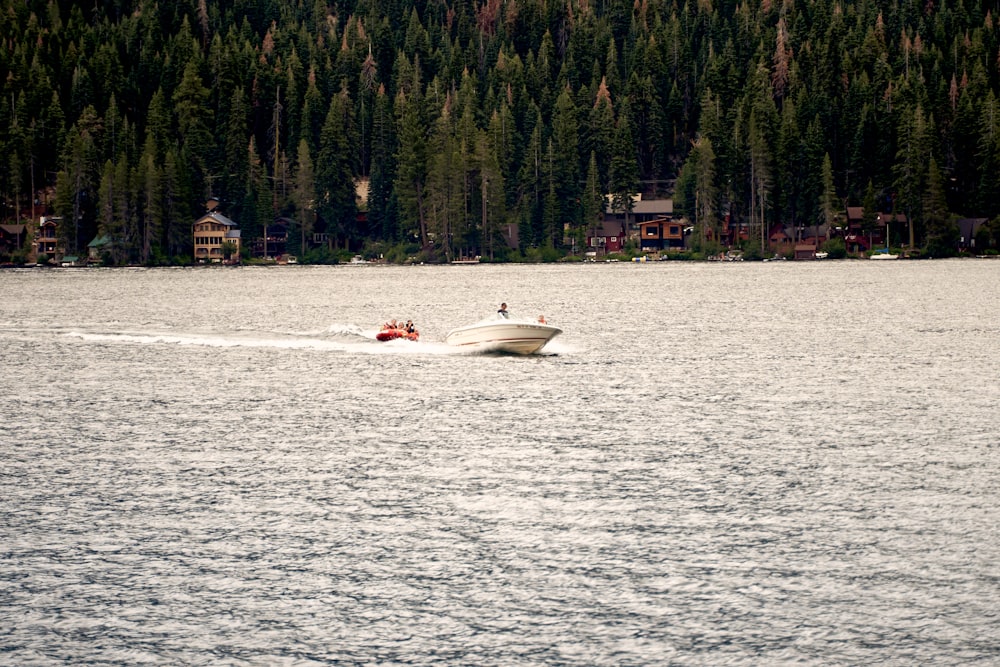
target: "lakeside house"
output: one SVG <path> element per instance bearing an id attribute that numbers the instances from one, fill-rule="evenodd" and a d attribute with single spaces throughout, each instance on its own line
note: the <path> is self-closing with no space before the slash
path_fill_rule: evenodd
<path id="1" fill-rule="evenodd" d="M 880 242 L 882 246 L 888 246 L 894 240 L 904 239 L 908 244 L 909 234 L 909 222 L 907 216 L 902 213 L 894 213 L 880 212 L 876 214 L 876 228 L 880 233 L 881 237 Z"/>
<path id="2" fill-rule="evenodd" d="M 588 252 L 593 253 L 592 256 L 599 256 L 611 253 L 621 252 L 624 247 L 625 237 L 624 223 L 612 221 L 605 221 L 601 224 L 587 231 L 586 240 Z"/>
<path id="3" fill-rule="evenodd" d="M 815 259 L 816 253 L 826 241 L 830 239 L 835 230 L 826 224 L 813 226 L 799 226 L 795 227 L 777 224 L 771 227 L 768 234 L 769 250 L 782 255 L 790 255 L 796 259 Z"/>
<path id="4" fill-rule="evenodd" d="M 215 209 L 218 203 L 211 199 L 208 204 L 208 211 L 193 223 L 194 258 L 196 262 L 205 263 L 219 263 L 225 261 L 231 261 L 230 256 L 239 259 L 241 234 L 237 224 Z M 227 242 L 233 248 L 228 257 L 224 250 L 224 246 Z"/>
<path id="5" fill-rule="evenodd" d="M 796 260 L 812 260 L 816 259 L 816 245 L 809 243 L 800 243 L 795 245 L 793 258 Z"/>
<path id="6" fill-rule="evenodd" d="M 45 254 L 52 257 L 63 252 L 59 244 L 58 235 L 58 226 L 62 219 L 59 217 L 45 216 L 41 216 L 39 220 L 39 226 L 37 231 L 36 244 L 36 255 Z"/>
<path id="7" fill-rule="evenodd" d="M 585 231 L 588 254 L 595 256 L 624 251 L 627 240 L 633 240 L 643 251 L 654 252 L 670 248 L 684 248 L 683 225 L 673 220 L 673 199 L 645 198 L 641 192 L 632 196 L 632 207 L 630 211 L 614 206 L 610 196 L 606 197 L 603 218 L 600 224 Z"/>
<path id="8" fill-rule="evenodd" d="M 682 249 L 684 245 L 683 225 L 679 221 L 675 221 L 668 217 L 659 217 L 654 219 L 639 223 L 639 239 L 640 249 L 644 252 L 657 252 L 672 249 Z"/>
<path id="9" fill-rule="evenodd" d="M 980 228 L 989 223 L 988 218 L 962 218 L 957 221 L 959 233 L 959 251 L 976 251 L 976 235 Z"/>
<path id="10" fill-rule="evenodd" d="M 673 199 L 645 198 L 640 192 L 632 196 L 632 211 L 627 211 L 620 207 L 613 206 L 611 195 L 606 197 L 603 221 L 605 225 L 622 225 L 626 233 L 626 237 L 639 241 L 640 231 L 639 227 L 642 223 L 657 220 L 673 220 Z"/>
<path id="11" fill-rule="evenodd" d="M 909 220 L 904 213 L 876 212 L 873 225 L 867 229 L 864 224 L 864 208 L 859 206 L 850 206 L 846 208 L 847 214 L 847 224 L 843 236 L 847 252 L 862 254 L 879 247 L 884 247 L 894 238 L 908 238 Z"/>
<path id="12" fill-rule="evenodd" d="M 106 235 L 101 235 L 94 238 L 88 245 L 88 253 L 87 262 L 101 263 L 102 259 L 102 255 L 106 250 L 110 250 L 111 242 L 111 238 Z"/>
<path id="13" fill-rule="evenodd" d="M 278 217 L 265 227 L 262 236 L 254 239 L 251 250 L 253 256 L 266 260 L 285 256 L 288 252 L 289 230 L 296 224 L 292 218 L 284 217 Z M 326 235 L 313 234 L 314 237 Z M 316 238 L 314 242 L 320 242 Z"/>
<path id="14" fill-rule="evenodd" d="M 21 249 L 27 237 L 27 225 L 23 224 L 0 224 L 0 254 L 11 254 Z"/>

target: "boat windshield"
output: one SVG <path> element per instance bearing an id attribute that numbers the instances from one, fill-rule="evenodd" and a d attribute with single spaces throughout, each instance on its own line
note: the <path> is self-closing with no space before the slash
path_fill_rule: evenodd
<path id="1" fill-rule="evenodd" d="M 541 315 L 536 318 L 524 317 L 507 310 L 506 317 L 499 312 L 496 313 L 492 316 L 486 318 L 483 322 L 508 321 L 522 323 L 547 324 L 543 316 Z"/>

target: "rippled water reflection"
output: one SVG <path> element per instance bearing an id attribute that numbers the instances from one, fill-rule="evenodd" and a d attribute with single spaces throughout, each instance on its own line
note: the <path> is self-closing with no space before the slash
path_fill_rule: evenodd
<path id="1" fill-rule="evenodd" d="M 688 265 L 385 267 L 288 267 L 284 269 L 21 271 L 0 272 L 0 356 L 3 372 L 0 484 L 5 518 L 0 532 L 0 662 L 12 664 L 483 664 L 510 665 L 787 664 L 995 664 L 1000 654 L 998 403 L 1000 396 L 1000 261 Z M 526 358 L 459 353 L 442 343 L 447 329 L 476 320 L 500 301 L 525 314 L 543 314 L 566 331 L 539 355 Z M 420 343 L 372 341 L 377 322 L 414 316 L 424 335 Z"/>

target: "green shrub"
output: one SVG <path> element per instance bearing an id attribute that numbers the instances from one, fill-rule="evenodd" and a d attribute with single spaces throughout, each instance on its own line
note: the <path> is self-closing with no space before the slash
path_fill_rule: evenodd
<path id="1" fill-rule="evenodd" d="M 171 262 L 169 257 L 158 247 L 154 247 L 151 251 L 149 258 L 147 259 L 146 266 L 154 267 L 159 266 L 168 266 Z"/>
<path id="2" fill-rule="evenodd" d="M 316 264 L 327 265 L 339 263 L 339 256 L 338 251 L 332 251 L 326 246 L 322 246 L 307 251 L 304 256 L 297 258 L 299 263 L 306 264 Z"/>
<path id="3" fill-rule="evenodd" d="M 525 254 L 525 261 L 535 263 L 547 263 L 556 262 L 563 258 L 564 254 L 559 250 L 553 247 L 544 246 L 542 247 L 534 247 L 526 249 Z"/>
<path id="4" fill-rule="evenodd" d="M 763 259 L 763 255 L 759 240 L 754 239 L 746 242 L 743 247 L 743 257 L 744 261 L 759 261 Z"/>
<path id="5" fill-rule="evenodd" d="M 828 258 L 833 259 L 841 259 L 846 257 L 847 255 L 846 245 L 843 239 L 838 238 L 828 239 L 821 247 L 821 250 L 828 253 Z"/>

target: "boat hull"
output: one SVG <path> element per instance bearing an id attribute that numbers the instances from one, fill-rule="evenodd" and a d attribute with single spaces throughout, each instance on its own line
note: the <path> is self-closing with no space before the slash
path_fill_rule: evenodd
<path id="1" fill-rule="evenodd" d="M 488 351 L 499 351 L 524 355 L 536 353 L 547 344 L 552 338 L 561 333 L 561 329 L 550 325 L 532 322 L 506 321 L 487 321 L 452 330 L 446 337 L 446 342 L 450 345 Z"/>

